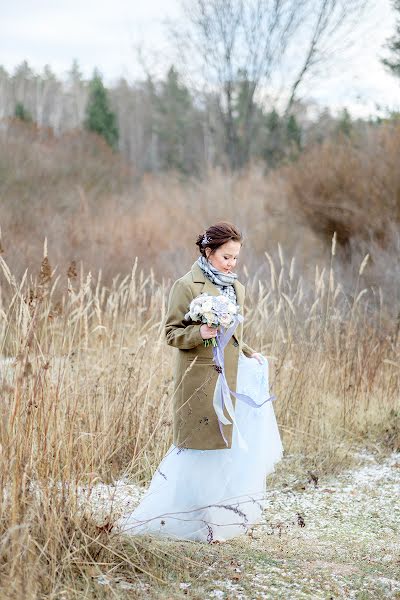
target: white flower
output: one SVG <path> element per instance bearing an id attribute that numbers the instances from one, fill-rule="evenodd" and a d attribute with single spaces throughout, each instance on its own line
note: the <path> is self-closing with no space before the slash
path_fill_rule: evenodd
<path id="1" fill-rule="evenodd" d="M 237 312 L 237 307 L 232 303 L 230 303 L 227 308 L 228 312 L 231 314 L 236 314 Z"/>
<path id="2" fill-rule="evenodd" d="M 202 306 L 201 306 L 203 313 L 210 312 L 212 309 L 212 301 L 210 300 L 205 300 L 207 301 L 203 302 Z"/>
<path id="3" fill-rule="evenodd" d="M 191 312 L 192 317 L 196 317 L 200 315 L 202 311 L 201 310 L 201 306 L 197 304 L 192 307 Z"/>
<path id="4" fill-rule="evenodd" d="M 228 315 L 224 315 L 220 320 L 222 326 L 227 327 L 231 324 L 232 320 L 230 316 Z"/>
<path id="5" fill-rule="evenodd" d="M 208 311 L 203 314 L 203 315 L 207 321 L 207 323 L 210 327 L 214 322 L 215 320 L 215 316 L 213 312 L 212 311 Z"/>

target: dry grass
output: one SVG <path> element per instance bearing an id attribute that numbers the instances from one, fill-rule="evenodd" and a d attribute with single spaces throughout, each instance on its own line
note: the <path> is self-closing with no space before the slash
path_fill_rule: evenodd
<path id="1" fill-rule="evenodd" d="M 171 442 L 172 351 L 164 342 L 163 323 L 170 281 L 188 270 L 192 260 L 182 248 L 190 248 L 199 230 L 216 219 L 227 218 L 239 224 L 247 238 L 240 258 L 239 279 L 246 283 L 245 340 L 269 358 L 276 413 L 292 468 L 319 474 L 337 472 L 351 461 L 354 448 L 370 444 L 384 451 L 399 449 L 400 325 L 399 316 L 399 268 L 395 212 L 399 176 L 393 165 L 400 133 L 395 127 L 370 132 L 371 143 L 355 148 L 326 146 L 305 156 L 299 166 L 266 177 L 257 165 L 238 175 L 212 171 L 202 180 L 181 180 L 177 175 L 145 176 L 140 182 L 105 147 L 78 133 L 58 141 L 48 134 L 14 124 L 13 129 L 0 132 L 2 226 L 0 278 L 0 473 L 2 493 L 0 511 L 0 596 L 15 600 L 43 598 L 105 598 L 109 592 L 94 584 L 94 575 L 106 571 L 134 580 L 146 571 L 151 582 L 164 581 L 174 572 L 182 579 L 196 577 L 220 556 L 213 546 L 207 554 L 195 545 L 147 541 L 123 543 L 112 532 L 113 514 L 101 523 L 78 507 L 78 485 L 86 485 L 90 493 L 97 481 L 111 482 L 125 473 L 137 483 L 147 483 Z M 363 218 L 347 221 L 352 228 L 351 260 L 343 261 L 343 230 L 339 217 L 347 205 Z M 337 242 L 331 249 L 330 204 L 333 193 L 341 208 L 336 210 Z M 380 232 L 391 219 L 388 235 L 369 235 L 368 213 Z M 44 231 L 48 234 L 49 252 L 42 253 Z M 370 170 L 376 174 L 368 188 Z"/>
<path id="2" fill-rule="evenodd" d="M 69 276 L 55 276 L 45 249 L 44 256 L 37 278 L 27 274 L 18 282 L 1 258 L 0 354 L 13 360 L 2 364 L 0 440 L 1 514 L 1 583 L 9 598 L 56 598 L 62 589 L 68 598 L 98 597 L 91 588 L 92 574 L 106 564 L 107 568 L 139 575 L 144 569 L 160 580 L 173 568 L 186 572 L 197 568 L 186 557 L 178 561 L 172 544 L 166 555 L 164 545 L 123 545 L 111 534 L 113 515 L 101 525 L 78 509 L 77 485 L 93 485 L 98 481 L 110 482 L 125 472 L 135 481 L 146 483 L 171 442 L 172 351 L 164 342 L 163 321 L 169 282 L 158 282 L 152 274 L 139 269 L 137 260 L 129 276 L 116 276 L 111 286 L 103 286 L 100 274 L 95 278 L 70 266 Z M 384 303 L 369 290 L 362 290 L 363 264 L 351 297 L 336 283 L 334 253 L 330 270 L 316 268 L 314 288 L 306 287 L 292 260 L 286 261 L 281 247 L 278 262 L 266 255 L 272 277 L 267 281 L 254 278 L 248 285 L 245 340 L 269 357 L 273 390 L 277 397 L 276 410 L 287 453 L 298 455 L 303 466 L 321 473 L 335 471 L 347 463 L 353 447 L 368 441 L 398 449 L 398 391 L 400 384 L 398 327 L 385 311 Z"/>

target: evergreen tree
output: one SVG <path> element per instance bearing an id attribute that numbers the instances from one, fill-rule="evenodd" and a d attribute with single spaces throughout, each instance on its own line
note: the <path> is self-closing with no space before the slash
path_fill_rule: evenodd
<path id="1" fill-rule="evenodd" d="M 347 136 L 351 135 L 352 128 L 353 126 L 351 116 L 349 112 L 345 107 L 341 112 L 339 118 L 338 124 L 337 127 L 337 131 L 342 133 Z"/>
<path id="2" fill-rule="evenodd" d="M 192 108 L 192 103 L 189 91 L 180 81 L 179 75 L 173 65 L 168 71 L 166 79 L 161 83 L 161 87 L 159 95 L 153 93 L 157 106 L 157 121 L 156 129 L 160 143 L 163 167 L 165 169 L 174 169 L 186 171 L 185 156 L 185 146 L 188 133 L 190 126 L 190 112 Z"/>
<path id="3" fill-rule="evenodd" d="M 107 92 L 103 84 L 101 76 L 96 69 L 89 86 L 89 96 L 86 108 L 86 116 L 84 124 L 86 129 L 97 133 L 103 137 L 112 148 L 116 148 L 119 136 L 115 115 L 110 108 Z"/>
<path id="4" fill-rule="evenodd" d="M 286 128 L 286 134 L 289 145 L 293 146 L 298 150 L 301 146 L 301 129 L 299 125 L 295 116 L 294 115 L 290 115 L 287 121 Z"/>
<path id="5" fill-rule="evenodd" d="M 236 148 L 235 147 L 236 154 L 235 158 L 236 166 L 241 167 L 247 164 L 250 159 L 255 146 L 256 132 L 256 122 L 257 112 L 259 112 L 262 121 L 262 112 L 257 110 L 258 108 L 254 100 L 254 90 L 255 84 L 250 80 L 247 72 L 244 68 L 238 71 L 237 81 L 234 87 L 233 107 L 234 111 L 233 115 L 236 134 L 235 140 Z"/>
<path id="6" fill-rule="evenodd" d="M 395 28 L 395 33 L 388 41 L 385 47 L 389 49 L 392 54 L 392 58 L 385 58 L 381 60 L 381 61 L 388 70 L 390 72 L 395 76 L 400 77 L 400 0 L 393 0 L 393 7 L 396 12 L 398 16 Z"/>
<path id="7" fill-rule="evenodd" d="M 270 167 L 275 167 L 284 159 L 284 147 L 285 145 L 283 120 L 274 107 L 266 116 L 265 119 L 266 138 L 263 147 L 262 155 Z"/>
<path id="8" fill-rule="evenodd" d="M 25 122 L 32 122 L 32 117 L 29 111 L 27 110 L 22 102 L 17 102 L 15 108 L 14 116 L 18 119 Z"/>

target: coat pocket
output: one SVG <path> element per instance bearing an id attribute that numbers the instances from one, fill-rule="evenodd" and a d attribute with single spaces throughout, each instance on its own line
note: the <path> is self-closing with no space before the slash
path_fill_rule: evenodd
<path id="1" fill-rule="evenodd" d="M 189 356 L 185 357 L 185 361 L 188 365 L 189 364 L 194 360 L 195 360 L 194 365 L 198 364 L 214 366 L 215 364 L 212 357 L 197 356 L 187 357 Z"/>

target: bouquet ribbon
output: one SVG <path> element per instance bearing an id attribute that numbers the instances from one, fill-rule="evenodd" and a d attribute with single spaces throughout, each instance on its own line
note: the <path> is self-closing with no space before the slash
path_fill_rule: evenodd
<path id="1" fill-rule="evenodd" d="M 214 394 L 213 403 L 214 409 L 217 415 L 220 431 L 226 445 L 228 447 L 228 442 L 223 432 L 222 424 L 233 424 L 238 436 L 239 447 L 248 450 L 248 447 L 239 430 L 235 416 L 235 412 L 230 394 L 252 407 L 259 408 L 267 402 L 275 399 L 274 395 L 270 396 L 261 402 L 257 402 L 248 395 L 232 391 L 229 387 L 226 378 L 224 364 L 224 350 L 228 342 L 238 325 L 243 319 L 243 315 L 235 315 L 234 322 L 229 328 L 222 331 L 217 331 L 216 340 L 217 338 L 217 346 L 213 346 L 213 360 L 219 368 L 219 375 Z M 231 421 L 224 415 L 224 408 L 226 409 Z"/>

